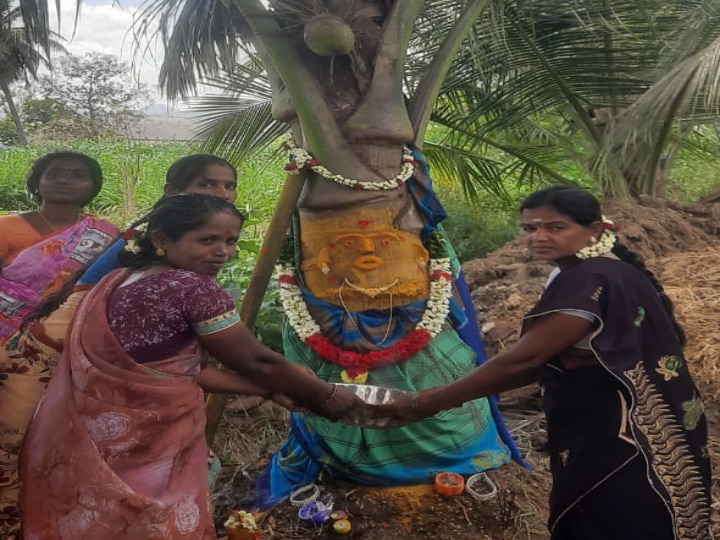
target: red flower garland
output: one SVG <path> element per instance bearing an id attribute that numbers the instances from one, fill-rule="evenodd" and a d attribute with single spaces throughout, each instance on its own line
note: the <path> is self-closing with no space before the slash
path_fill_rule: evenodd
<path id="1" fill-rule="evenodd" d="M 308 337 L 305 341 L 310 348 L 323 359 L 344 368 L 352 379 L 353 378 L 367 371 L 401 361 L 425 348 L 431 339 L 430 333 L 423 329 L 415 329 L 392 346 L 382 350 L 365 353 L 358 353 L 342 349 L 331 343 L 328 339 L 317 333 Z"/>

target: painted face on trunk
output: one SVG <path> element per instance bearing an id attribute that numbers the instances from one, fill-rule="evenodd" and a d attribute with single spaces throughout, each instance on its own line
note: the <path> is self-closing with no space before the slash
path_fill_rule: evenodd
<path id="1" fill-rule="evenodd" d="M 314 295 L 328 302 L 344 306 L 350 311 L 387 308 L 391 305 L 403 305 L 427 296 L 428 290 L 427 268 L 429 255 L 416 236 L 392 227 L 390 211 L 364 209 L 359 212 L 329 219 L 308 220 L 302 224 L 303 260 L 302 266 L 308 287 Z"/>

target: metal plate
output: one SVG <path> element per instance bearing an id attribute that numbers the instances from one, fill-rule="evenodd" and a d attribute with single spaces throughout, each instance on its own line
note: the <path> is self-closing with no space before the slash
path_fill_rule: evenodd
<path id="1" fill-rule="evenodd" d="M 347 388 L 351 390 L 361 399 L 369 405 L 379 405 L 392 403 L 401 398 L 410 394 L 410 392 L 397 389 L 386 388 L 372 385 L 350 384 L 338 383 L 337 386 Z M 359 410 L 341 421 L 344 423 L 359 427 L 381 429 L 396 427 L 407 423 L 395 421 L 391 418 L 369 418 L 369 409 Z"/>

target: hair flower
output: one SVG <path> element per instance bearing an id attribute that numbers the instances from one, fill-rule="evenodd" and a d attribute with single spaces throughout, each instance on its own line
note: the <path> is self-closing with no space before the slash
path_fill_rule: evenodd
<path id="1" fill-rule="evenodd" d="M 123 233 L 121 237 L 126 243 L 123 250 L 137 254 L 143 249 L 139 246 L 139 242 L 144 234 L 146 233 L 148 224 L 146 222 L 137 225 L 134 227 L 130 227 Z"/>
<path id="2" fill-rule="evenodd" d="M 602 231 L 599 237 L 595 243 L 580 250 L 575 255 L 580 259 L 587 259 L 592 257 L 601 256 L 612 251 L 612 249 L 617 240 L 617 232 L 619 229 L 614 223 L 606 217 L 602 215 Z"/>

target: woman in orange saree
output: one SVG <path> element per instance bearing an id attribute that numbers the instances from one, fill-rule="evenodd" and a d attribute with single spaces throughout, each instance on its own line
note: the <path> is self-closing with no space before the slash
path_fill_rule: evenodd
<path id="1" fill-rule="evenodd" d="M 353 394 L 328 384 L 286 362 L 283 357 L 260 344 L 240 320 L 231 297 L 215 284 L 213 277 L 234 252 L 242 219 L 233 205 L 219 198 L 192 193 L 166 198 L 152 210 L 146 233 L 140 233 L 122 256 L 129 268 L 114 271 L 93 288 L 79 304 L 58 368 L 29 427 L 21 458 L 21 507 L 25 538 L 73 540 L 139 539 L 198 540 L 215 539 L 207 479 L 207 448 L 204 436 L 205 417 L 202 390 L 263 395 L 280 394 L 327 417 L 337 418 L 360 404 Z M 208 354 L 221 361 L 231 372 L 207 366 Z"/>
<path id="2" fill-rule="evenodd" d="M 96 161 L 84 155 L 73 152 L 58 152 L 46 155 L 36 161 L 27 179 L 27 189 L 38 204 L 38 210 L 17 214 L 0 216 L 0 257 L 2 264 L 0 275 L 0 539 L 12 538 L 17 534 L 19 522 L 17 461 L 19 450 L 27 425 L 54 367 L 54 362 L 45 362 L 38 353 L 50 345 L 39 340 L 31 350 L 26 347 L 28 334 L 20 331 L 23 318 L 45 298 L 56 291 L 75 273 L 81 270 L 97 256 L 116 236 L 117 230 L 111 223 L 80 213 L 81 207 L 90 202 L 102 187 L 102 172 Z"/>

